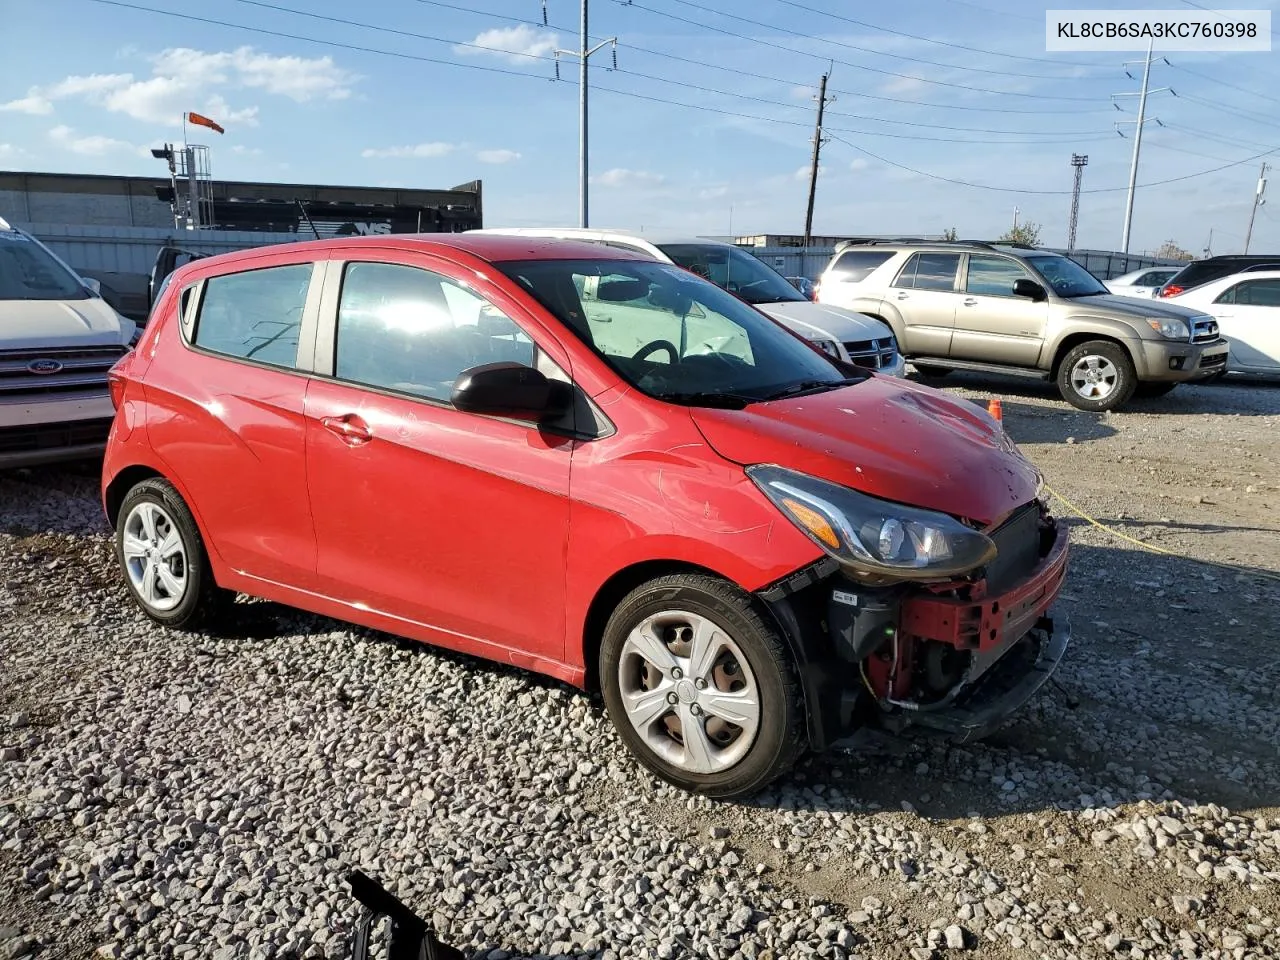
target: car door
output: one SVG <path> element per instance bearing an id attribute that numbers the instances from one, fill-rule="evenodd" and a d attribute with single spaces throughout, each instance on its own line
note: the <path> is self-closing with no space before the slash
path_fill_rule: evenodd
<path id="1" fill-rule="evenodd" d="M 1219 322 L 1220 332 L 1229 340 L 1231 365 L 1272 371 L 1280 370 L 1280 278 L 1263 278 L 1241 281 L 1231 286 L 1216 298 L 1210 310 Z"/>
<path id="2" fill-rule="evenodd" d="M 370 252 L 366 246 L 358 259 L 332 262 L 317 350 L 317 376 L 306 397 L 307 459 L 311 508 L 317 530 L 319 589 L 334 599 L 429 628 L 441 644 L 500 659 L 511 649 L 559 663 L 563 658 L 569 477 L 573 440 L 522 422 L 458 411 L 449 403 L 454 380 L 465 370 L 483 363 L 515 360 L 567 381 L 568 360 L 559 344 L 537 344 L 513 317 L 520 305 L 493 296 L 491 287 L 447 261 L 400 251 Z"/>
<path id="3" fill-rule="evenodd" d="M 1047 300 L 1037 302 L 1013 294 L 1014 283 L 1019 279 L 1035 280 L 1030 273 L 1014 259 L 1000 255 L 969 253 L 966 258 L 963 294 L 957 307 L 950 355 L 956 358 L 1030 367 L 1036 365 L 1042 347 L 1049 308 Z"/>
<path id="4" fill-rule="evenodd" d="M 316 543 L 307 497 L 303 410 L 323 269 L 296 254 L 274 253 L 256 259 L 238 271 L 204 276 L 183 292 L 180 337 L 159 337 L 145 380 L 150 444 L 187 496 L 213 549 L 229 567 L 249 577 L 309 589 L 315 578 Z"/>
<path id="5" fill-rule="evenodd" d="M 950 355 L 954 325 L 956 321 L 958 296 L 956 287 L 961 261 L 960 253 L 921 252 L 912 255 L 892 282 L 885 299 L 902 320 L 903 330 L 902 351 L 908 355 L 945 357 Z"/>

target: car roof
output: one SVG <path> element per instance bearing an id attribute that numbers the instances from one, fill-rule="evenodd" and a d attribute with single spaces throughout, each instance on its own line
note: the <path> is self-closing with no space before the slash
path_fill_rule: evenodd
<path id="1" fill-rule="evenodd" d="M 898 240 L 845 241 L 837 245 L 833 256 L 852 250 L 868 251 L 901 249 L 906 250 L 959 251 L 987 250 L 1015 256 L 1046 256 L 1059 257 L 1063 255 L 1048 249 L 1014 243 L 1004 243 L 997 241 L 956 241 L 917 239 L 908 239 Z"/>
<path id="2" fill-rule="evenodd" d="M 365 235 L 260 246 L 192 261 L 203 269 L 212 265 L 221 266 L 281 251 L 304 251 L 314 254 L 365 247 L 380 249 L 420 250 L 425 253 L 440 253 L 452 250 L 461 252 L 491 263 L 537 260 L 623 260 L 638 259 L 625 251 L 573 240 L 467 232 L 467 233 Z"/>
<path id="3" fill-rule="evenodd" d="M 558 235 L 569 240 L 577 236 L 598 237 L 602 236 L 615 237 L 621 240 L 638 240 L 657 246 L 668 244 L 698 245 L 724 247 L 734 247 L 735 245 L 724 241 L 678 233 L 635 231 L 616 228 L 587 228 L 548 226 L 542 227 L 485 228 L 468 232 L 473 234 L 497 236 L 504 235 L 534 237 L 547 237 Z"/>

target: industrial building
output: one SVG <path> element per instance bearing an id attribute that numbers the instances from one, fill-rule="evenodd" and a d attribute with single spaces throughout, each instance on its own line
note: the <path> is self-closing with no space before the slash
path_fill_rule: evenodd
<path id="1" fill-rule="evenodd" d="M 156 157 L 170 160 L 170 169 L 160 176 L 140 177 L 0 171 L 0 216 L 35 235 L 80 274 L 100 281 L 106 299 L 120 312 L 135 318 L 146 317 L 148 279 L 159 250 L 173 245 L 199 254 L 214 254 L 267 244 L 358 234 L 427 233 L 459 232 L 483 226 L 481 181 L 476 180 L 448 189 L 407 189 L 215 180 L 204 174 L 194 147 L 170 152 L 168 145 Z M 185 178 L 184 159 L 195 175 Z"/>

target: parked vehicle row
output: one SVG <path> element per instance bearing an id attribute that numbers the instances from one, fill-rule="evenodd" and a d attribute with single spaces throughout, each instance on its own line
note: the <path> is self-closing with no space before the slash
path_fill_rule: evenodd
<path id="1" fill-rule="evenodd" d="M 863 725 L 922 726 L 962 739 L 979 736 L 1018 709 L 1053 673 L 1069 641 L 1069 626 L 1054 606 L 1066 572 L 1067 532 L 1048 512 L 1038 473 L 985 411 L 945 393 L 825 354 L 714 283 L 634 249 L 564 240 L 463 234 L 314 241 L 201 259 L 177 269 L 165 287 L 139 343 L 111 372 L 116 414 L 103 466 L 103 497 L 123 575 L 138 606 L 158 623 L 181 628 L 217 614 L 234 590 L 547 674 L 601 692 L 621 737 L 644 765 L 678 786 L 722 798 L 752 793 L 788 768 L 805 748 L 821 749 Z"/>

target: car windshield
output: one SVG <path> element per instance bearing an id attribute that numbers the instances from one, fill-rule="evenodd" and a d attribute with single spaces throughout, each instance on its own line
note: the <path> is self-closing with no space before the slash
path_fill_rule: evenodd
<path id="1" fill-rule="evenodd" d="M 82 282 L 46 250 L 24 234 L 16 231 L 0 229 L 0 300 L 52 300 L 85 299 L 90 296 Z"/>
<path id="2" fill-rule="evenodd" d="M 677 264 L 707 279 L 751 304 L 805 301 L 805 297 L 784 277 L 757 258 L 736 247 L 718 244 L 658 244 L 659 248 Z"/>
<path id="3" fill-rule="evenodd" d="M 843 367 L 724 290 L 665 262 L 603 260 L 549 260 L 500 263 L 495 266 L 526 290 L 632 386 L 653 397 L 683 404 L 734 407 L 790 395 L 826 390 L 864 379 L 868 375 L 851 367 Z"/>
<path id="4" fill-rule="evenodd" d="M 1107 288 L 1094 276 L 1074 261 L 1062 256 L 1027 256 L 1025 259 L 1047 282 L 1058 297 L 1071 298 L 1109 294 Z"/>

